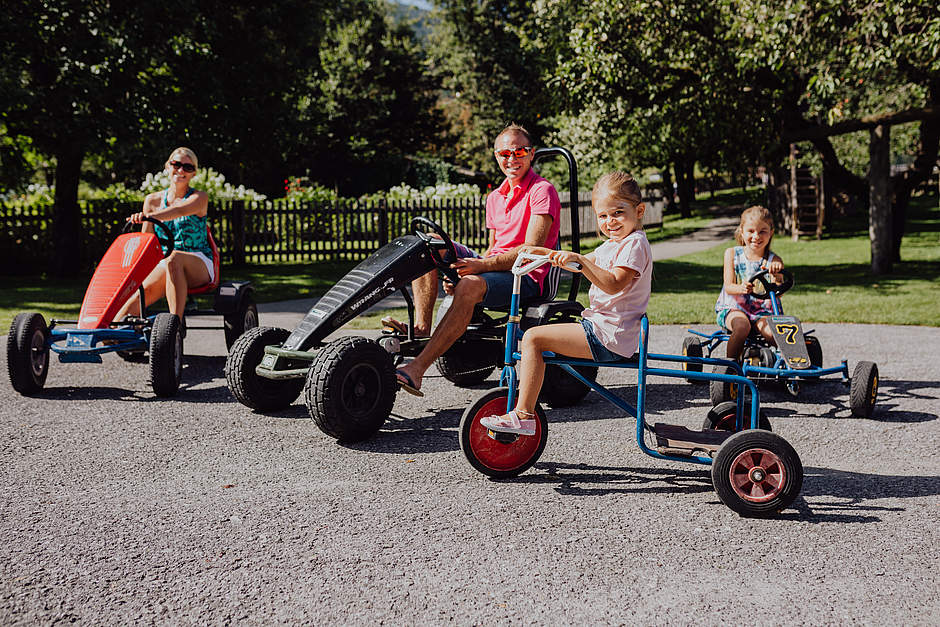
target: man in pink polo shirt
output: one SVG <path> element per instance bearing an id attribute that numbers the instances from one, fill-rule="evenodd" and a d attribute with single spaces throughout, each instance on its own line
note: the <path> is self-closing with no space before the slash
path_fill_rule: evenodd
<path id="1" fill-rule="evenodd" d="M 507 307 L 511 297 L 513 278 L 510 270 L 521 246 L 528 245 L 556 248 L 559 235 L 560 201 L 554 186 L 531 169 L 534 152 L 533 143 L 528 132 L 522 126 L 510 125 L 498 135 L 494 144 L 494 156 L 506 178 L 501 185 L 488 196 L 486 203 L 486 225 L 489 235 L 489 247 L 482 257 L 455 242 L 460 258 L 452 265 L 461 279 L 453 288 L 453 301 L 424 348 L 412 361 L 397 370 L 398 384 L 408 392 L 421 396 L 420 389 L 424 373 L 467 329 L 475 306 L 479 303 L 489 307 Z M 437 270 L 415 279 L 413 286 L 415 301 L 415 336 L 427 335 L 430 330 L 434 305 L 438 290 Z M 539 296 L 550 267 L 546 265 L 523 277 L 521 297 L 525 301 Z M 395 320 L 385 319 L 384 324 L 400 329 L 406 326 Z"/>

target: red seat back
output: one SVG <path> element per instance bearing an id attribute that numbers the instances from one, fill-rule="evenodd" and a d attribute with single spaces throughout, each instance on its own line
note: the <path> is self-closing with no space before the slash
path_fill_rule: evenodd
<path id="1" fill-rule="evenodd" d="M 191 287 L 187 290 L 189 295 L 196 295 L 215 291 L 219 285 L 220 277 L 220 253 L 211 232 L 207 226 L 207 235 L 212 251 L 213 273 L 213 279 L 207 284 L 197 287 Z"/>

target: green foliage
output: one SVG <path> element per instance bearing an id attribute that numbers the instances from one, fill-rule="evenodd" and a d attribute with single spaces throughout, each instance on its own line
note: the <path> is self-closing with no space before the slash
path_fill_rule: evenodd
<path id="1" fill-rule="evenodd" d="M 310 201 L 323 204 L 336 202 L 339 198 L 335 190 L 329 189 L 318 183 L 313 182 L 307 177 L 288 177 L 284 182 L 285 198 L 290 201 Z"/>
<path id="2" fill-rule="evenodd" d="M 201 167 L 191 181 L 191 186 L 195 189 L 206 191 L 210 200 L 263 200 L 267 197 L 247 188 L 243 185 L 234 186 L 226 181 L 226 177 L 210 167 Z M 168 175 L 165 170 L 154 173 L 148 173 L 145 179 L 140 186 L 140 191 L 144 194 L 167 189 L 170 183 Z"/>

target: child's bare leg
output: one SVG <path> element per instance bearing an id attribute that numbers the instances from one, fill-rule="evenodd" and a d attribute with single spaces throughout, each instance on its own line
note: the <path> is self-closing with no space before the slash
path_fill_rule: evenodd
<path id="1" fill-rule="evenodd" d="M 523 336 L 521 350 L 522 355 L 519 380 L 519 397 L 516 409 L 533 415 L 544 377 L 545 363 L 542 354 L 544 350 L 575 358 L 593 359 L 584 329 L 580 323 L 566 323 L 541 326 L 530 329 Z"/>
<path id="2" fill-rule="evenodd" d="M 146 304 L 151 305 L 161 298 L 165 295 L 165 271 L 163 266 L 158 266 L 144 279 L 143 284 Z M 139 291 L 135 291 L 134 295 L 129 298 L 114 317 L 114 321 L 120 321 L 128 314 L 136 316 L 141 316 L 141 309 L 139 301 Z"/>
<path id="3" fill-rule="evenodd" d="M 769 323 L 766 317 L 763 317 L 754 322 L 758 330 L 771 346 L 777 346 Z"/>
<path id="4" fill-rule="evenodd" d="M 725 319 L 725 325 L 731 332 L 726 349 L 727 358 L 736 360 L 740 359 L 746 339 L 750 332 L 751 327 L 751 323 L 748 317 L 741 311 L 733 310 L 728 313 Z"/>

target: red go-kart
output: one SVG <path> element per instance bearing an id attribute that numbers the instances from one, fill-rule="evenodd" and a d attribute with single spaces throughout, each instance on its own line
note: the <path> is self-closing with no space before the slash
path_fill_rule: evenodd
<path id="1" fill-rule="evenodd" d="M 7 343 L 7 357 L 10 380 L 13 388 L 21 394 L 29 396 L 42 391 L 48 373 L 50 351 L 57 353 L 60 362 L 101 363 L 103 353 L 115 352 L 127 361 L 149 360 L 151 385 L 156 395 L 164 398 L 177 393 L 182 377 L 184 327 L 177 316 L 167 312 L 148 316 L 142 283 L 150 273 L 174 248 L 172 233 L 161 221 L 147 217 L 161 234 L 124 231 L 111 245 L 98 265 L 86 291 L 77 322 L 52 319 L 48 326 L 40 313 L 21 312 L 13 319 Z M 227 348 L 247 329 L 258 326 L 258 315 L 250 282 L 219 283 L 219 252 L 210 232 L 209 239 L 212 247 L 215 279 L 209 284 L 190 289 L 185 317 L 218 314 L 223 316 Z M 114 322 L 114 316 L 135 290 L 139 292 L 142 314 Z M 212 309 L 200 309 L 200 295 L 213 296 Z"/>

